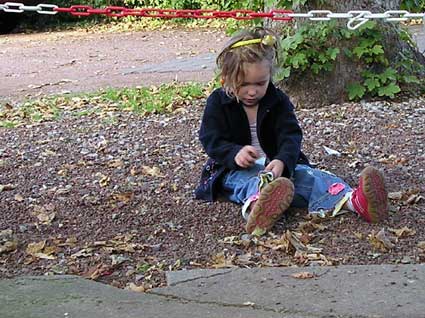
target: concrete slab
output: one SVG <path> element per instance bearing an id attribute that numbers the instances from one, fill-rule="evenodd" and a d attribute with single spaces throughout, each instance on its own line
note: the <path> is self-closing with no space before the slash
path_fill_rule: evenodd
<path id="1" fill-rule="evenodd" d="M 215 276 L 220 276 L 228 273 L 232 271 L 232 269 L 198 269 L 196 270 L 185 270 L 166 272 L 166 277 L 168 286 L 172 286 L 197 279 L 214 277 Z"/>
<path id="2" fill-rule="evenodd" d="M 189 273 L 168 273 L 168 277 L 174 286 L 154 290 L 155 294 L 172 296 L 184 299 L 194 299 L 231 305 L 235 305 L 243 303 L 252 303 L 259 307 L 282 313 L 302 313 L 314 317 L 398 317 L 425 318 L 425 264 L 421 265 L 404 265 L 400 266 L 390 265 L 354 266 L 303 268 L 236 269 L 214 275 L 213 271 L 194 271 L 192 280 Z M 312 273 L 316 277 L 308 279 L 293 279 L 292 274 L 305 271 Z"/>
<path id="3" fill-rule="evenodd" d="M 145 293 L 137 293 L 123 290 L 77 277 L 71 276 L 55 276 L 53 277 L 25 277 L 0 281 L 0 318 L 7 318 L 141 318 L 163 318 L 213 317 L 224 318 L 248 318 L 269 317 L 273 318 L 282 317 L 279 313 L 265 309 L 253 308 L 248 305 L 228 305 L 205 301 L 187 300 L 172 296 L 153 295 Z M 288 318 L 301 318 L 305 316 L 293 315 L 287 315 Z"/>
<path id="4" fill-rule="evenodd" d="M 121 317 L 125 318 L 146 317 L 232 317 L 256 318 L 261 317 L 285 317 L 289 318 L 338 317 L 342 318 L 355 317 L 375 318 L 382 317 L 388 318 L 395 317 L 423 318 L 425 310 L 425 264 L 418 265 L 383 265 L 295 268 L 270 268 L 203 270 L 172 272 L 167 274 L 170 283 L 169 287 L 155 289 L 148 293 L 137 293 L 123 290 L 73 276 L 33 277 L 24 277 L 0 281 L 0 318 L 40 317 L 47 318 L 59 317 L 98 318 Z M 306 279 L 294 278 L 293 274 L 309 271 L 314 277 Z"/>

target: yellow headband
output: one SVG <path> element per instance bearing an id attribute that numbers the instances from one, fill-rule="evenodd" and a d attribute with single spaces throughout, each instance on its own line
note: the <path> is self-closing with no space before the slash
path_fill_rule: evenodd
<path id="1" fill-rule="evenodd" d="M 276 39 L 274 36 L 270 35 L 266 35 L 262 38 L 261 38 L 246 40 L 239 41 L 235 43 L 230 47 L 231 49 L 239 47 L 248 45 L 261 43 L 268 46 L 272 46 L 276 43 Z"/>

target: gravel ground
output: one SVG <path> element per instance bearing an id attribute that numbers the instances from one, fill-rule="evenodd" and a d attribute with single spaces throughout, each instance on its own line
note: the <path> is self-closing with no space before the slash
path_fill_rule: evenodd
<path id="1" fill-rule="evenodd" d="M 352 213 L 325 219 L 313 219 L 303 210 L 290 209 L 269 235 L 256 239 L 245 234 L 239 206 L 226 202 L 206 203 L 195 200 L 193 194 L 205 156 L 197 139 L 197 133 L 205 100 L 199 100 L 178 108 L 172 113 L 142 117 L 112 108 L 87 115 L 70 110 L 58 120 L 26 125 L 12 129 L 0 128 L 0 278 L 31 274 L 75 274 L 119 287 L 142 291 L 165 284 L 164 271 L 197 268 L 288 266 L 312 266 L 346 264 L 425 263 L 425 193 L 424 165 L 425 161 L 425 98 L 396 103 L 379 102 L 333 105 L 316 109 L 298 109 L 297 113 L 305 133 L 304 150 L 318 167 L 334 172 L 355 186 L 360 172 L 366 165 L 373 165 L 384 171 L 390 194 L 391 217 L 382 224 L 369 225 Z M 336 150 L 338 155 L 329 155 L 323 146 Z"/>

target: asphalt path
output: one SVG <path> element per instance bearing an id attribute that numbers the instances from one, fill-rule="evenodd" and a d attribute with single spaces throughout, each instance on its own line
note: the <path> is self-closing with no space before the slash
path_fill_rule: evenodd
<path id="1" fill-rule="evenodd" d="M 75 92 L 87 92 L 109 87 L 128 87 L 156 85 L 173 81 L 187 81 L 208 82 L 213 78 L 215 70 L 215 57 L 228 38 L 223 32 L 215 30 L 167 30 L 163 31 L 114 33 L 61 32 L 25 34 L 0 35 L 0 101 L 14 102 L 45 95 Z M 421 52 L 425 52 L 425 26 L 418 25 L 410 28 L 413 37 Z"/>

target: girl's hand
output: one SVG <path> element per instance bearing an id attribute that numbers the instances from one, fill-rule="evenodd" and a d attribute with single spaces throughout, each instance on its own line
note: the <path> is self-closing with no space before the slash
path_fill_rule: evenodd
<path id="1" fill-rule="evenodd" d="M 254 147 L 250 145 L 246 145 L 241 149 L 240 150 L 235 157 L 235 161 L 237 165 L 243 168 L 247 168 L 253 165 L 258 158 L 259 156 L 258 152 Z"/>
<path id="2" fill-rule="evenodd" d="M 284 170 L 284 164 L 281 160 L 277 159 L 273 159 L 265 168 L 265 171 L 272 171 L 275 179 L 276 178 L 281 177 Z"/>

